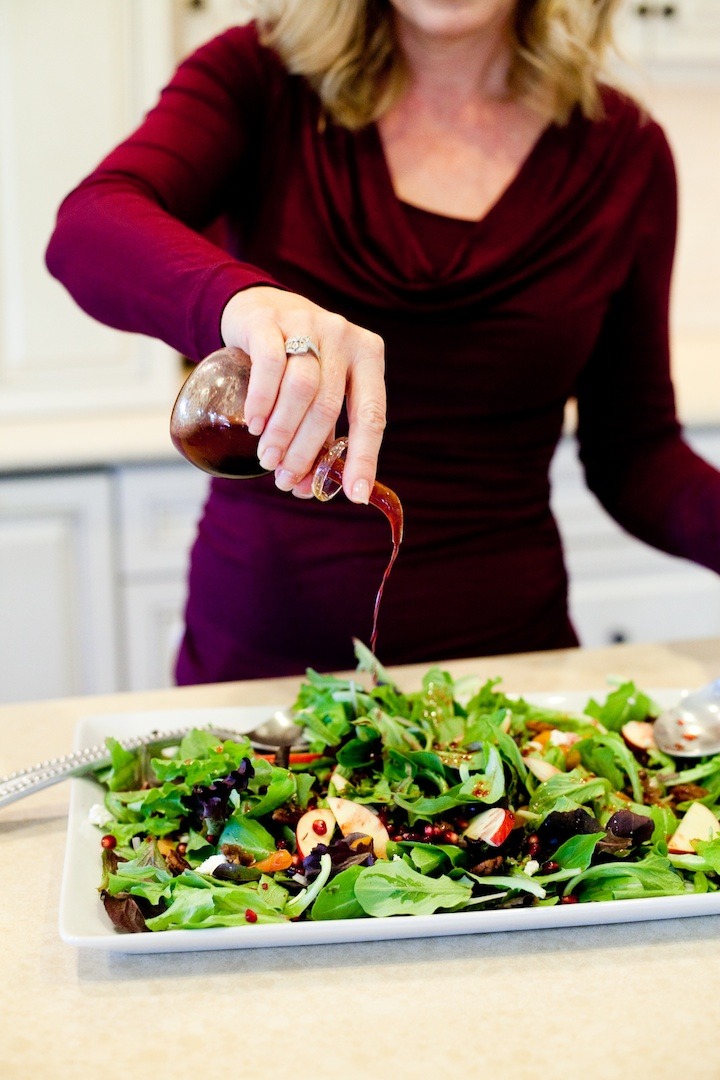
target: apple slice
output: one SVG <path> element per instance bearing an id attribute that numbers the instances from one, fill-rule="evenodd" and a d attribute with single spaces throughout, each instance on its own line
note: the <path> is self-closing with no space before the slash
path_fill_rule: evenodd
<path id="1" fill-rule="evenodd" d="M 622 726 L 621 733 L 625 741 L 632 750 L 637 751 L 646 751 L 656 747 L 654 735 L 653 723 L 646 721 L 630 721 Z"/>
<path id="2" fill-rule="evenodd" d="M 354 832 L 370 836 L 373 842 L 373 849 L 376 856 L 383 859 L 387 858 L 386 850 L 389 839 L 389 834 L 375 812 L 368 807 L 343 798 L 328 796 L 327 802 L 344 837 Z"/>
<path id="3" fill-rule="evenodd" d="M 524 759 L 527 768 L 540 782 L 544 782 L 562 771 L 544 759 L 535 757 L 528 757 Z"/>
<path id="4" fill-rule="evenodd" d="M 515 825 L 515 817 L 511 811 L 500 807 L 493 807 L 481 813 L 472 819 L 462 834 L 472 840 L 481 840 L 494 847 L 499 847 L 505 841 Z"/>
<path id="5" fill-rule="evenodd" d="M 668 842 L 668 851 L 673 854 L 694 854 L 695 850 L 692 842 L 699 840 L 711 840 L 720 835 L 720 824 L 712 811 L 700 802 L 694 802 L 688 809 Z"/>
<path id="6" fill-rule="evenodd" d="M 329 844 L 336 826 L 336 819 L 331 809 L 316 808 L 306 812 L 299 820 L 296 827 L 296 841 L 299 854 L 304 858 L 319 844 Z"/>

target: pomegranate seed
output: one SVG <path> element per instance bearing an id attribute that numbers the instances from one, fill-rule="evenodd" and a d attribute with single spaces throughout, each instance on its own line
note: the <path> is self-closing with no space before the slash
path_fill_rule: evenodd
<path id="1" fill-rule="evenodd" d="M 540 842 L 538 837 L 536 834 L 532 834 L 526 838 L 526 851 L 532 858 L 540 852 Z"/>
<path id="2" fill-rule="evenodd" d="M 562 904 L 574 904 L 580 902 L 577 896 L 573 894 L 569 894 L 561 897 L 560 902 Z"/>
<path id="3" fill-rule="evenodd" d="M 116 839 L 113 835 L 109 834 L 103 836 L 101 840 L 101 846 L 106 849 L 111 850 L 115 848 L 117 843 Z"/>
<path id="4" fill-rule="evenodd" d="M 245 914 L 246 922 L 253 923 L 257 922 L 258 917 L 255 911 L 251 909 L 246 909 Z"/>
<path id="5" fill-rule="evenodd" d="M 327 823 L 323 820 L 319 819 L 314 821 L 312 827 L 313 831 L 318 835 L 325 835 L 327 832 Z"/>
<path id="6" fill-rule="evenodd" d="M 187 853 L 187 844 L 183 842 L 179 842 L 176 847 L 177 854 L 183 856 Z"/>
<path id="7" fill-rule="evenodd" d="M 541 867 L 541 872 L 544 874 L 549 874 L 554 873 L 560 869 L 559 863 L 553 860 L 547 860 Z"/>

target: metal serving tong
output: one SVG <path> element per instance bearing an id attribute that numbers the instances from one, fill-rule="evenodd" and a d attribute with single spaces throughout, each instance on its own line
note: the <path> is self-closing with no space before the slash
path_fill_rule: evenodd
<path id="1" fill-rule="evenodd" d="M 0 778 L 0 808 L 31 794 L 69 778 L 85 775 L 110 764 L 110 755 L 106 745 L 97 745 L 71 752 L 58 758 L 43 761 Z M 122 748 L 129 751 L 139 750 L 144 745 L 158 750 L 179 743 L 186 734 L 195 728 L 185 727 L 178 729 L 154 732 L 118 741 Z M 234 731 L 212 727 L 201 729 L 208 731 L 220 740 L 231 739 L 241 739 L 246 736 Z"/>
<path id="2" fill-rule="evenodd" d="M 190 730 L 205 730 L 222 741 L 247 739 L 255 751 L 262 754 L 274 754 L 276 764 L 287 768 L 291 750 L 305 748 L 302 727 L 295 721 L 292 711 L 279 709 L 251 731 L 240 732 L 211 725 L 200 728 L 195 725 L 164 731 L 156 731 L 118 741 L 123 750 L 133 751 L 145 746 L 159 749 L 179 743 Z M 111 759 L 105 744 L 71 752 L 58 758 L 37 763 L 29 767 L 0 778 L 0 808 L 68 778 L 85 775 L 110 764 Z"/>

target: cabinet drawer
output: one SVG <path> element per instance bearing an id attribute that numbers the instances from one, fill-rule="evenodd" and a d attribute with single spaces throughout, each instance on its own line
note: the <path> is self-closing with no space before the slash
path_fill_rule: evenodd
<path id="1" fill-rule="evenodd" d="M 571 615 L 582 645 L 591 648 L 624 641 L 631 642 L 681 640 L 720 634 L 720 581 L 712 572 L 691 568 L 680 573 L 644 576 L 640 578 L 614 578 L 589 582 L 571 582 L 570 593 Z"/>
<path id="2" fill-rule="evenodd" d="M 190 465 L 181 461 L 174 465 L 126 467 L 118 471 L 115 478 L 120 522 L 119 552 L 120 572 L 126 578 L 149 574 L 174 576 L 185 571 L 189 552 L 208 489 L 209 477 Z"/>

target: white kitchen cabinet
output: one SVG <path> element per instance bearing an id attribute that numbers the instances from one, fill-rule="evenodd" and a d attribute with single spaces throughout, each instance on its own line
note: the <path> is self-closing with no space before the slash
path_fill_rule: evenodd
<path id="1" fill-rule="evenodd" d="M 149 406 L 167 400 L 178 377 L 178 359 L 171 349 L 144 337 L 122 333 L 100 325 L 83 313 L 45 269 L 44 256 L 60 201 L 135 124 L 153 100 L 174 66 L 172 0 L 0 0 L 0 341 L 0 418 Z"/>
<path id="2" fill-rule="evenodd" d="M 133 691 L 172 685 L 175 656 L 182 631 L 189 552 L 207 491 L 208 477 L 187 463 L 179 461 L 175 464 L 128 467 L 118 470 L 115 478 L 117 502 L 121 525 L 118 548 L 124 684 Z"/>
<path id="3" fill-rule="evenodd" d="M 184 462 L 151 466 L 134 466 L 75 473 L 3 478 L 0 487 L 0 701 L 33 700 L 85 694 L 172 686 L 174 658 L 182 627 L 188 554 L 207 489 L 207 477 Z"/>
<path id="4" fill-rule="evenodd" d="M 117 604 L 112 535 L 111 489 L 108 477 L 102 472 L 74 475 L 2 479 L 0 492 L 0 701 L 7 702 L 119 690 Z"/>
<path id="5" fill-rule="evenodd" d="M 647 64 L 678 64 L 688 66 L 695 64 L 720 64 L 720 5 L 717 0 L 625 0 L 620 10 L 617 27 L 617 38 L 622 50 L 630 60 Z"/>
<path id="6" fill-rule="evenodd" d="M 567 439 L 562 442 L 554 459 L 552 471 L 553 492 L 552 505 L 563 539 L 570 582 L 570 612 L 582 645 L 596 647 L 621 641 L 655 641 L 688 639 L 720 634 L 720 577 L 712 572 L 656 550 L 630 536 L 618 527 L 586 488 L 577 459 L 574 441 Z M 690 440 L 696 450 L 714 464 L 720 467 L 720 437 L 711 431 L 691 434 Z"/>

